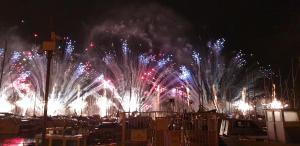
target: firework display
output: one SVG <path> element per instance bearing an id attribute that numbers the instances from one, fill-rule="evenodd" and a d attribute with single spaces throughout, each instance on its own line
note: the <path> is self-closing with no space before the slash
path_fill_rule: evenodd
<path id="1" fill-rule="evenodd" d="M 116 114 L 119 111 L 133 112 L 134 111 L 187 111 L 210 110 L 216 109 L 219 112 L 227 112 L 229 109 L 228 103 L 235 102 L 242 105 L 242 109 L 238 105 L 236 109 L 244 112 L 253 108 L 245 102 L 246 90 L 249 95 L 250 90 L 255 88 L 256 82 L 263 77 L 264 73 L 255 67 L 249 67 L 246 55 L 241 51 L 237 51 L 231 59 L 226 59 L 222 53 L 224 47 L 225 39 L 223 38 L 208 42 L 206 54 L 198 50 L 193 50 L 190 57 L 194 60 L 189 64 L 180 64 L 171 52 L 161 50 L 156 52 L 151 49 L 140 49 L 141 44 L 136 45 L 136 41 L 131 41 L 124 39 L 115 39 L 111 45 L 96 45 L 96 42 L 91 42 L 88 47 L 81 51 L 74 46 L 75 42 L 66 36 L 59 44 L 51 63 L 50 86 L 50 90 L 48 108 L 49 115 L 68 115 L 72 114 L 81 115 L 90 115 L 99 114 L 103 116 Z M 45 85 L 46 67 L 46 58 L 40 50 L 39 46 L 34 45 L 30 48 L 14 51 L 1 49 L 1 58 L 5 63 L 3 67 L 3 79 L 1 89 L 1 112 L 11 112 L 23 115 L 41 115 L 43 107 L 43 101 Z M 248 79 L 250 72 L 253 78 Z M 257 90 L 256 95 L 262 94 Z M 5 61 L 4 55 L 8 56 Z"/>

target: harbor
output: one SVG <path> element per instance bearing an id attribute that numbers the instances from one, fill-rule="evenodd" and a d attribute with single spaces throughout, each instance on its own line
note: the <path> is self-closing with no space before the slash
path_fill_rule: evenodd
<path id="1" fill-rule="evenodd" d="M 45 0 L 41 1 L 29 0 L 24 1 L 2 0 L 0 12 L 0 146 L 300 146 L 300 54 L 299 50 L 300 30 L 300 3 L 294 0 L 278 1 L 245 0 L 241 1 L 231 1 L 213 0 L 209 1 L 155 0 L 119 0 L 101 1 L 97 0 L 77 1 Z"/>

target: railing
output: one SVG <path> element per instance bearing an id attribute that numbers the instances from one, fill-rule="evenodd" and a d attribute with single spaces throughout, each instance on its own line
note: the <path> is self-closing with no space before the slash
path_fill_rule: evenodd
<path id="1" fill-rule="evenodd" d="M 216 146 L 218 145 L 218 129 L 217 114 L 212 112 L 208 113 L 205 112 L 201 113 L 185 113 L 163 112 L 151 112 L 141 113 L 138 112 L 134 113 L 121 113 L 122 137 L 121 146 L 143 146 L 147 145 L 162 146 Z"/>
<path id="2" fill-rule="evenodd" d="M 46 137 L 47 145 L 50 146 L 65 146 L 69 145 L 80 146 L 86 146 L 87 144 L 86 145 L 87 130 L 81 129 L 75 129 L 72 127 L 54 127 L 50 128 L 47 128 L 46 131 Z M 35 146 L 36 146 L 40 145 L 41 141 L 41 135 L 36 135 L 35 138 Z"/>

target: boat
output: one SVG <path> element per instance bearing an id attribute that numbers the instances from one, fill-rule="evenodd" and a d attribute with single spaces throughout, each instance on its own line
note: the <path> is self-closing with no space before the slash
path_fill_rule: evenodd
<path id="1" fill-rule="evenodd" d="M 73 145 L 81 146 L 85 146 L 87 145 L 86 141 L 87 137 L 87 131 L 81 128 L 77 127 L 52 127 L 46 129 L 46 142 L 48 146 L 58 146 L 58 145 L 62 146 Z M 42 136 L 41 134 L 37 134 L 35 137 L 35 146 L 37 146 L 41 144 L 42 142 Z"/>
<path id="2" fill-rule="evenodd" d="M 42 122 L 41 118 L 35 117 L 23 117 L 21 120 L 20 126 L 19 129 L 19 135 L 26 136 L 31 135 L 35 135 L 33 134 L 37 133 L 41 132 L 41 122 Z"/>
<path id="3" fill-rule="evenodd" d="M 7 113 L 0 113 L 0 135 L 15 135 L 19 133 L 20 126 L 21 120 L 21 118 L 20 117 L 13 114 Z"/>

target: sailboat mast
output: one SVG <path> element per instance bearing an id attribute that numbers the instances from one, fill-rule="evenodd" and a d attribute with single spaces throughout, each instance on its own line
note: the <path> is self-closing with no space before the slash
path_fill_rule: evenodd
<path id="1" fill-rule="evenodd" d="M 296 102 L 295 89 L 295 81 L 294 72 L 294 68 L 293 59 L 292 62 L 292 84 L 293 88 L 292 86 L 293 90 L 292 88 L 293 94 L 292 92 L 293 96 L 293 107 L 296 108 Z"/>

